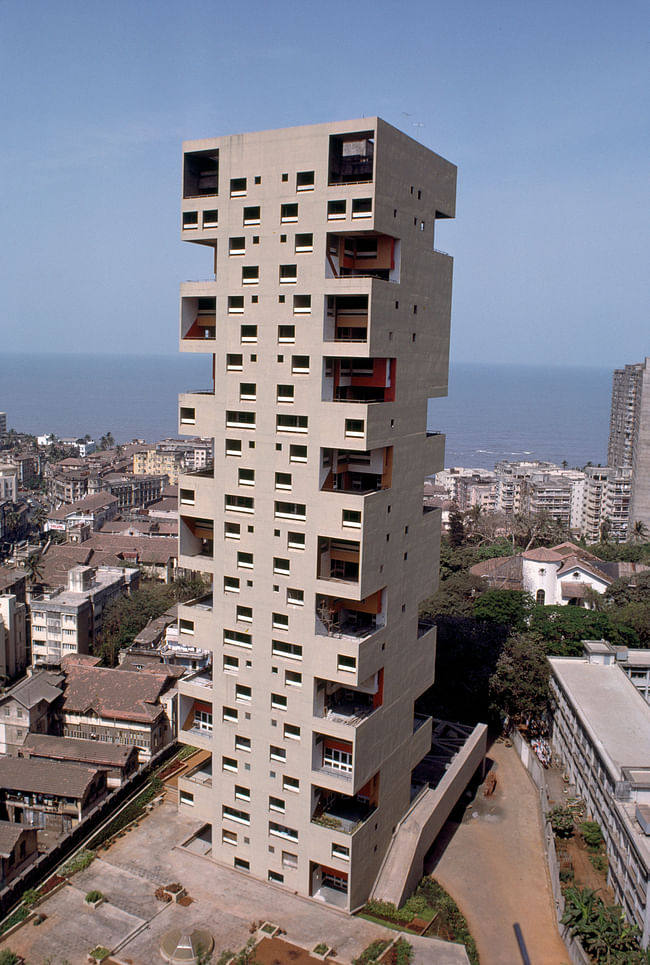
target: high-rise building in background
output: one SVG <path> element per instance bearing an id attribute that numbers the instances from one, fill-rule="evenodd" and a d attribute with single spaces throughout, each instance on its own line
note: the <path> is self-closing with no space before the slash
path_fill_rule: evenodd
<path id="1" fill-rule="evenodd" d="M 423 480 L 443 466 L 444 436 L 427 431 L 427 400 L 447 392 L 452 258 L 434 249 L 436 224 L 454 215 L 456 167 L 379 119 L 365 119 L 187 142 L 184 149 L 182 237 L 203 247 L 206 279 L 181 285 L 180 347 L 206 355 L 206 388 L 180 397 L 180 431 L 214 438 L 214 465 L 180 477 L 180 566 L 211 575 L 211 595 L 178 608 L 180 635 L 213 652 L 213 677 L 200 673 L 180 683 L 179 726 L 182 741 L 209 749 L 213 760 L 181 787 L 180 802 L 206 823 L 201 839 L 214 860 L 351 910 L 365 901 L 398 825 L 412 802 L 412 771 L 431 747 L 431 720 L 416 713 L 416 700 L 434 682 L 435 630 L 418 623 L 418 606 L 438 585 L 440 510 L 423 511 Z"/>
<path id="2" fill-rule="evenodd" d="M 650 530 L 650 356 L 642 363 L 631 364 L 614 371 L 608 454 L 608 466 L 613 467 L 632 468 L 628 536 L 633 535 L 635 524 L 641 523 Z"/>

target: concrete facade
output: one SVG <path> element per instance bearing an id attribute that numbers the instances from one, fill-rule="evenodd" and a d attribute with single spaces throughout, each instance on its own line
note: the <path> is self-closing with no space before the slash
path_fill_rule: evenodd
<path id="1" fill-rule="evenodd" d="M 643 363 L 634 363 L 614 371 L 608 452 L 608 465 L 631 468 L 632 474 L 629 507 L 629 536 L 634 535 L 634 523 L 641 523 L 650 530 L 650 357 L 646 357 Z"/>
<path id="2" fill-rule="evenodd" d="M 213 375 L 206 390 L 180 396 L 180 431 L 214 438 L 214 466 L 180 478 L 179 566 L 211 575 L 211 598 L 179 607 L 180 626 L 213 653 L 213 675 L 200 674 L 179 684 L 179 735 L 187 742 L 213 751 L 209 780 L 180 782 L 181 805 L 206 822 L 213 860 L 349 911 L 366 901 L 399 821 L 411 805 L 411 773 L 431 745 L 431 722 L 415 715 L 415 700 L 434 682 L 435 630 L 418 625 L 418 605 L 437 585 L 440 511 L 422 511 L 423 480 L 443 466 L 444 437 L 426 432 L 427 399 L 447 392 L 452 259 L 434 248 L 435 224 L 454 215 L 456 167 L 375 117 L 351 121 L 188 142 L 185 146 L 181 236 L 202 246 L 210 280 L 181 285 L 180 350 L 207 353 Z"/>

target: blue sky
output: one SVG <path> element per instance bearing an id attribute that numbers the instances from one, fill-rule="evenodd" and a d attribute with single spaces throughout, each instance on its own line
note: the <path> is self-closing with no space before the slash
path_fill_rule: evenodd
<path id="1" fill-rule="evenodd" d="M 0 0 L 1 153 L 0 158 L 0 263 L 2 348 L 7 351 L 170 353 L 176 352 L 178 282 L 204 275 L 206 253 L 178 240 L 181 140 L 377 114 L 459 165 L 457 220 L 441 226 L 436 242 L 455 257 L 452 357 L 458 361 L 566 364 L 614 367 L 650 355 L 648 308 L 648 6 L 646 0 L 548 0 L 543 4 L 511 0 L 410 0 L 371 3 L 186 0 Z"/>

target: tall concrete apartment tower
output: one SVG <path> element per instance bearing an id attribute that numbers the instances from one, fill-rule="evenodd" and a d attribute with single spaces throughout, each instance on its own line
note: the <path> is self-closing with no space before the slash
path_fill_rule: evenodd
<path id="1" fill-rule="evenodd" d="M 209 389 L 180 396 L 180 431 L 214 438 L 214 467 L 180 478 L 180 566 L 211 574 L 211 596 L 179 607 L 180 632 L 213 652 L 213 678 L 200 674 L 180 684 L 180 739 L 211 751 L 212 763 L 181 785 L 180 803 L 206 824 L 199 839 L 215 861 L 350 910 L 365 902 L 390 844 L 394 829 L 410 806 L 412 770 L 430 749 L 432 721 L 416 713 L 416 702 L 434 678 L 435 630 L 418 624 L 418 606 L 438 585 L 440 511 L 423 511 L 423 479 L 443 466 L 444 436 L 427 431 L 427 400 L 447 392 L 452 259 L 434 248 L 436 222 L 454 216 L 456 167 L 377 117 L 187 142 L 184 146 L 182 238 L 207 248 L 211 278 L 181 285 L 180 350 L 205 353 L 212 372 Z"/>
<path id="2" fill-rule="evenodd" d="M 642 363 L 631 364 L 614 371 L 608 452 L 608 464 L 612 467 L 626 467 L 632 469 L 632 477 L 629 516 L 629 536 L 636 522 L 640 522 L 650 529 L 650 356 Z"/>

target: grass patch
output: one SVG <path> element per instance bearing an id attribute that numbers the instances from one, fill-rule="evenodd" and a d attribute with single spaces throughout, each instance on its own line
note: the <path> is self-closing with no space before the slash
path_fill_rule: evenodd
<path id="1" fill-rule="evenodd" d="M 128 825 L 142 816 L 146 805 L 162 792 L 163 786 L 159 778 L 155 776 L 144 790 L 132 801 L 92 839 L 91 845 L 96 848 L 105 841 L 121 831 Z"/>
<path id="2" fill-rule="evenodd" d="M 0 934 L 3 934 L 15 925 L 25 920 L 29 916 L 30 912 L 28 908 L 24 906 L 21 906 L 8 917 L 0 926 Z"/>
<path id="3" fill-rule="evenodd" d="M 87 849 L 82 849 L 58 869 L 58 874 L 64 877 L 69 877 L 79 871 L 85 870 L 91 864 L 95 857 L 94 851 Z"/>

